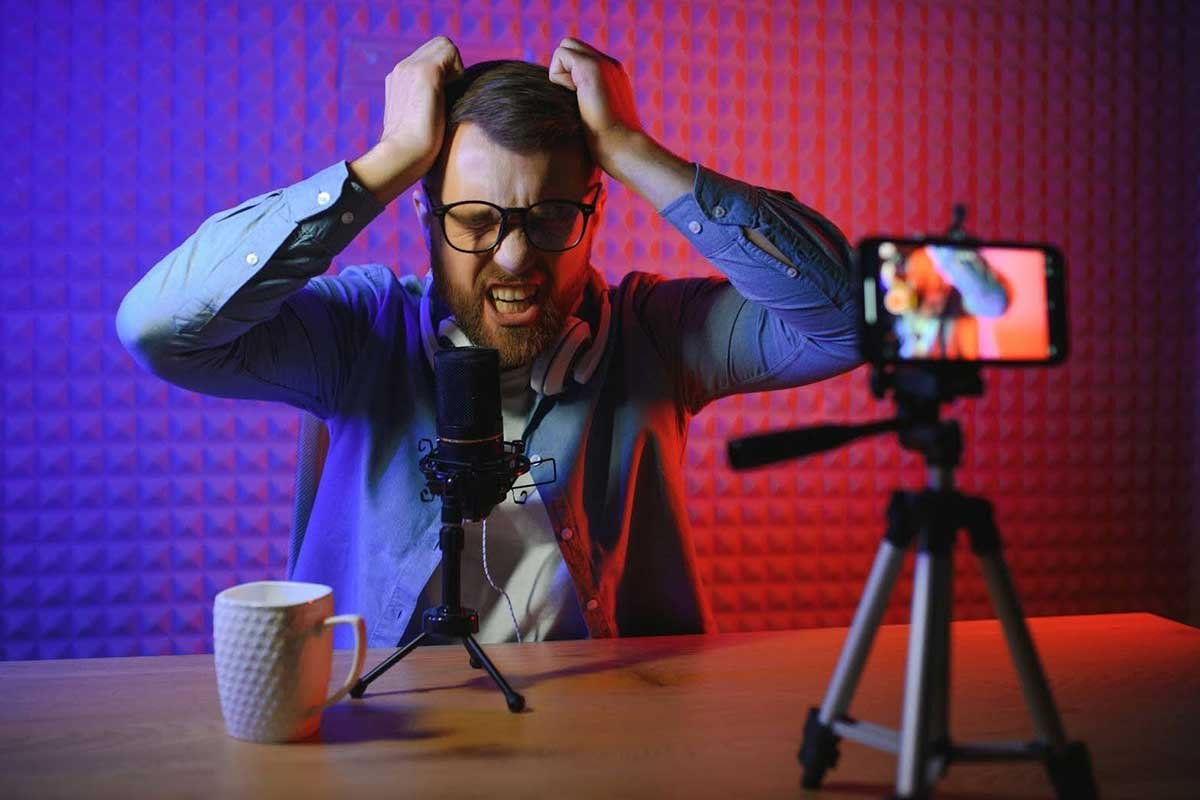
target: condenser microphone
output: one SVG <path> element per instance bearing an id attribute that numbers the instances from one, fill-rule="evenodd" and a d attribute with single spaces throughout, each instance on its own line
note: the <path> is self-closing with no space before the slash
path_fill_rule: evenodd
<path id="1" fill-rule="evenodd" d="M 444 459 L 477 468 L 504 459 L 503 427 L 501 408 L 499 355 L 497 350 L 478 347 L 459 347 L 439 350 L 434 356 L 437 445 Z"/>
<path id="2" fill-rule="evenodd" d="M 428 451 L 419 463 L 427 482 L 427 491 L 434 495 L 451 494 L 460 505 L 463 520 L 482 520 L 504 499 L 517 477 L 529 471 L 531 461 L 523 454 L 523 442 L 504 442 L 501 406 L 499 355 L 493 348 L 461 347 L 441 350 L 434 355 L 436 442 L 424 440 L 422 448 Z"/>

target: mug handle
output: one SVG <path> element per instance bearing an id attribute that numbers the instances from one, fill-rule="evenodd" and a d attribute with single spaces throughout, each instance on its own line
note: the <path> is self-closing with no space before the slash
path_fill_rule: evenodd
<path id="1" fill-rule="evenodd" d="M 356 614 L 346 614 L 331 617 L 324 620 L 323 626 L 328 627 L 338 624 L 349 624 L 354 626 L 355 642 L 355 652 L 353 665 L 345 683 L 322 704 L 322 710 L 338 702 L 346 696 L 359 679 L 364 665 L 366 653 L 366 640 L 365 623 L 362 617 Z"/>

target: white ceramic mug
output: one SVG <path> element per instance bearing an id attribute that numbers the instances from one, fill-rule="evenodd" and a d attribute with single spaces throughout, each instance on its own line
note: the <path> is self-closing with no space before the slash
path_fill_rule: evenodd
<path id="1" fill-rule="evenodd" d="M 217 681 L 222 711 L 230 736 L 256 742 L 282 742 L 306 738 L 318 730 L 322 710 L 344 698 L 360 677 L 366 654 L 366 634 L 363 618 L 353 614 L 333 616 L 333 588 L 319 584 L 283 581 L 261 581 L 234 586 L 217 594 L 214 605 L 214 646 Z M 355 627 L 354 663 L 346 682 L 335 692 L 326 698 L 332 663 L 332 626 L 341 622 Z"/>

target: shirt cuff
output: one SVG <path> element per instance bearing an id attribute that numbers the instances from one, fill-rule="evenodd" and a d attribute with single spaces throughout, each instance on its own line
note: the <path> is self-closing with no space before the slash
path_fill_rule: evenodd
<path id="1" fill-rule="evenodd" d="M 340 252 L 371 221 L 383 211 L 384 207 L 374 196 L 351 177 L 346 161 L 340 161 L 284 190 L 286 203 L 293 222 L 299 226 L 311 229 L 313 239 L 318 240 L 331 253 Z"/>
<path id="2" fill-rule="evenodd" d="M 706 257 L 717 253 L 738 239 L 742 234 L 742 227 L 753 228 L 758 226 L 759 215 L 758 188 L 716 173 L 696 163 L 696 174 L 692 192 L 680 196 L 663 208 L 660 215 L 688 239 Z"/>

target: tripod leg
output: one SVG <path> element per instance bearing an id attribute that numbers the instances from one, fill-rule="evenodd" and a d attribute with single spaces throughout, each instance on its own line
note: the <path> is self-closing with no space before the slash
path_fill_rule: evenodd
<path id="1" fill-rule="evenodd" d="M 405 645 L 397 650 L 383 662 L 374 668 L 366 675 L 361 678 L 350 691 L 350 695 L 357 699 L 363 696 L 368 686 L 377 678 L 419 646 L 428 638 L 429 634 L 423 631 Z"/>
<path id="2" fill-rule="evenodd" d="M 819 788 L 828 769 L 836 765 L 839 757 L 838 738 L 833 729 L 833 723 L 847 712 L 902 564 L 905 551 L 912 537 L 912 529 L 908 522 L 907 509 L 911 501 L 905 493 L 898 493 L 893 496 L 888 512 L 889 528 L 876 556 L 820 710 L 810 708 L 798 757 L 803 768 L 802 785 L 806 788 Z"/>
<path id="3" fill-rule="evenodd" d="M 846 714 L 903 561 L 904 551 L 885 539 L 881 545 L 868 578 L 866 588 L 858 606 L 832 678 L 820 710 L 810 709 L 798 758 L 803 768 L 802 785 L 806 788 L 819 788 L 828 769 L 836 765 L 839 757 L 838 746 L 839 738 L 833 729 L 833 722 Z"/>
<path id="4" fill-rule="evenodd" d="M 1051 754 L 1048 759 L 1046 765 L 1051 782 L 1055 789 L 1057 797 L 1061 800 L 1070 800 L 1077 798 L 1084 800 L 1096 800 L 1099 796 L 1092 770 L 1090 756 L 1085 744 L 1079 740 L 1068 744 L 1060 751 Z"/>
<path id="5" fill-rule="evenodd" d="M 901 798 L 924 797 L 928 790 L 930 738 L 930 701 L 934 677 L 931 660 L 936 630 L 937 603 L 949 603 L 949 598 L 941 593 L 947 588 L 950 571 L 948 548 L 935 546 L 932 553 L 926 538 L 933 535 L 926 531 L 916 559 L 911 615 L 912 619 L 908 648 L 896 786 L 897 796 Z"/>
<path id="6" fill-rule="evenodd" d="M 967 524 L 973 550 L 978 558 L 992 605 L 1001 624 L 1027 706 L 1032 717 L 1038 738 L 1054 749 L 1061 749 L 1066 743 L 1066 736 L 1046 678 L 1032 642 L 1011 576 L 1003 557 L 999 534 L 994 522 L 990 503 L 980 498 L 964 498 L 968 520 Z"/>
<path id="7" fill-rule="evenodd" d="M 927 776 L 930 785 L 944 775 L 948 766 L 947 758 L 950 744 L 949 725 L 949 701 L 951 646 L 950 626 L 952 617 L 953 577 L 952 560 L 948 557 L 935 560 L 935 578 L 933 592 L 934 599 L 930 632 L 930 654 L 928 692 L 928 738 L 931 746 Z"/>
<path id="8" fill-rule="evenodd" d="M 513 690 L 473 637 L 469 634 L 462 638 L 464 645 L 473 658 L 480 662 L 504 694 L 509 710 L 515 713 L 522 711 L 525 707 L 525 701 L 522 695 Z"/>
<path id="9" fill-rule="evenodd" d="M 1003 630 L 1026 704 L 1032 717 L 1038 738 L 1051 749 L 1045 766 L 1059 798 L 1078 798 L 1090 800 L 1099 796 L 1087 749 L 1083 742 L 1067 742 L 1065 731 L 1046 677 L 1030 635 L 1008 567 L 1003 558 L 999 535 L 994 523 L 990 504 L 980 498 L 973 501 L 970 531 L 973 549 L 978 557 L 992 603 Z"/>
<path id="10" fill-rule="evenodd" d="M 868 577 L 864 593 L 858 606 L 820 711 L 820 722 L 827 725 L 846 713 L 880 624 L 903 561 L 904 550 L 885 540 L 881 544 Z"/>
<path id="11" fill-rule="evenodd" d="M 1016 595 L 1010 574 L 998 552 L 979 555 L 981 568 L 994 609 L 1001 624 L 1018 676 L 1023 694 L 1039 739 L 1056 749 L 1066 744 L 1065 733 L 1044 672 L 1038 658 Z"/>

